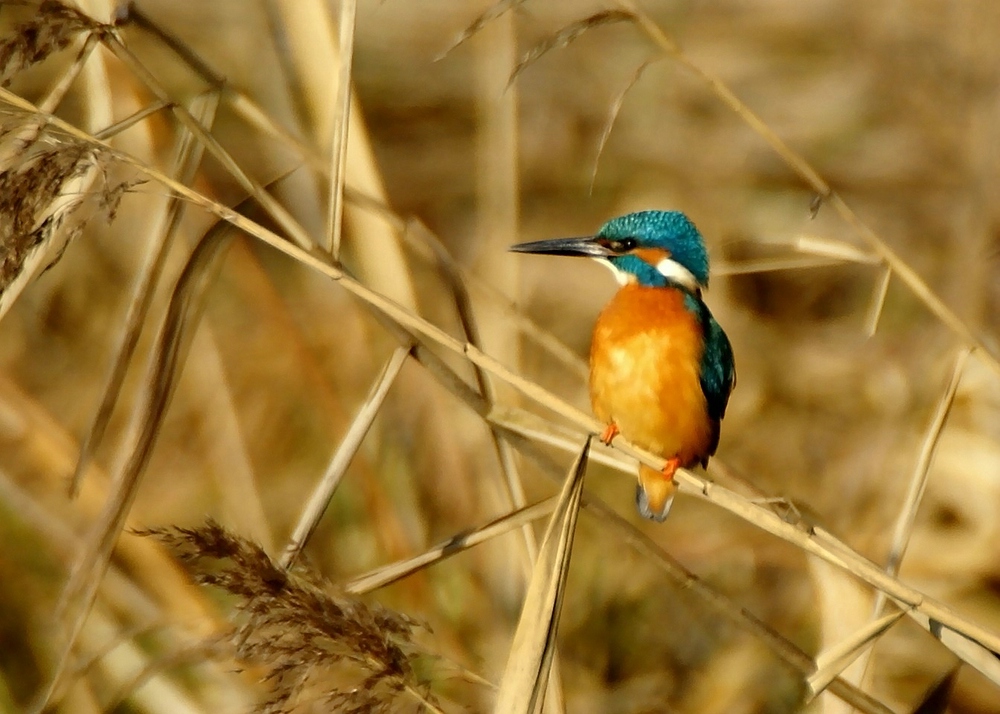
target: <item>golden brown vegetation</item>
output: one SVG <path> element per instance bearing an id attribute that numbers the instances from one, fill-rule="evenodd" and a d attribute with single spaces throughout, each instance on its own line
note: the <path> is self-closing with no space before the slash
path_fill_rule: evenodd
<path id="1" fill-rule="evenodd" d="M 996 340 L 998 8 L 991 2 L 642 3 L 622 2 L 341 3 L 335 17 L 324 0 L 188 2 L 0 3 L 0 643 L 0 710 L 188 712 L 474 710 L 599 712 L 867 711 L 986 712 L 999 710 L 1000 372 Z M 710 303 L 735 345 L 741 377 L 710 473 L 680 474 L 681 495 L 667 524 L 642 523 L 632 508 L 634 461 L 659 462 L 631 447 L 579 449 L 599 426 L 586 410 L 584 350 L 595 313 L 613 288 L 595 266 L 506 256 L 514 241 L 589 232 L 610 216 L 645 207 L 682 208 L 704 231 L 715 263 Z"/>

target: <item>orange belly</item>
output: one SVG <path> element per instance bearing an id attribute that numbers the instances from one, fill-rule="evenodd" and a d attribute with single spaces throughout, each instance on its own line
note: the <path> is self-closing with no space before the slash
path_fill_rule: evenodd
<path id="1" fill-rule="evenodd" d="M 706 458 L 712 442 L 712 427 L 707 412 L 707 404 L 700 382 L 700 364 L 703 348 L 702 332 L 697 317 L 684 307 L 684 295 L 680 290 L 627 285 L 620 290 L 600 315 L 595 327 L 590 356 L 590 391 L 593 410 L 602 422 L 616 424 L 621 434 L 632 443 L 665 458 L 677 457 L 683 467 L 692 466 Z"/>

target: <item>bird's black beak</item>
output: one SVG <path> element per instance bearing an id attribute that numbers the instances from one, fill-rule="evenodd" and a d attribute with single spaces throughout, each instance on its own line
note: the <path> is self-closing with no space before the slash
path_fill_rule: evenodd
<path id="1" fill-rule="evenodd" d="M 513 252 L 546 254 L 564 256 L 575 256 L 597 258 L 610 257 L 614 253 L 599 242 L 597 238 L 593 236 L 583 237 L 554 239 L 516 244 L 508 249 Z"/>

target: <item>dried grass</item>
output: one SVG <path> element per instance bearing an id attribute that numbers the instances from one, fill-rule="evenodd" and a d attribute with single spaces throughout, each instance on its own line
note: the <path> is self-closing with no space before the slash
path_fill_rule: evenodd
<path id="1" fill-rule="evenodd" d="M 0 172 L 0 220 L 3 226 L 3 258 L 0 264 L 0 290 L 6 291 L 23 270 L 28 255 L 49 239 L 80 202 L 38 219 L 43 214 L 48 211 L 66 183 L 75 178 L 82 177 L 93 164 L 89 146 L 72 145 L 44 150 L 24 159 L 18 166 Z M 109 206 L 114 196 L 107 195 Z M 121 192 L 115 192 L 119 199 Z"/>
<path id="2" fill-rule="evenodd" d="M 687 28 L 625 1 L 582 17 L 511 0 L 492 3 L 460 33 L 438 68 L 451 73 L 470 43 L 483 43 L 473 79 L 478 123 L 474 218 L 440 215 L 451 185 L 422 194 L 387 132 L 386 101 L 370 88 L 372 34 L 365 35 L 366 6 L 343 2 L 338 44 L 324 3 L 265 4 L 273 56 L 258 42 L 257 75 L 278 87 L 270 94 L 224 72 L 196 25 L 161 20 L 155 3 L 119 12 L 114 32 L 70 6 L 47 0 L 15 15 L 0 46 L 6 142 L 0 185 L 0 293 L 10 335 L 4 378 L 33 385 L 47 407 L 2 389 L 3 464 L 20 487 L 45 465 L 47 497 L 31 505 L 3 480 L 0 498 L 55 540 L 47 512 L 69 514 L 73 560 L 58 633 L 48 633 L 33 689 L 13 687 L 12 700 L 65 709 L 121 701 L 141 711 L 158 710 L 150 685 L 187 711 L 218 711 L 211 689 L 193 676 L 219 652 L 202 649 L 205 626 L 187 632 L 170 600 L 120 606 L 122 588 L 153 593 L 164 564 L 121 533 L 125 522 L 184 523 L 215 510 L 241 510 L 239 534 L 218 525 L 148 528 L 187 564 L 196 582 L 222 589 L 248 676 L 218 684 L 236 708 L 256 699 L 268 713 L 322 707 L 348 711 L 488 709 L 535 711 L 547 691 L 546 711 L 602 709 L 619 693 L 621 711 L 671 707 L 794 711 L 815 695 L 824 711 L 942 711 L 948 701 L 996 701 L 999 609 L 990 600 L 992 568 L 966 574 L 923 556 L 919 537 L 992 543 L 990 518 L 949 503 L 947 470 L 935 471 L 950 430 L 977 437 L 983 447 L 959 467 L 985 496 L 994 493 L 992 431 L 1000 364 L 975 312 L 990 300 L 982 261 L 958 241 L 920 253 L 919 220 L 878 213 L 880 179 L 860 179 L 776 118 L 777 107 L 691 35 L 682 45 L 662 28 Z M 715 222 L 733 294 L 719 308 L 739 347 L 744 378 L 727 425 L 718 482 L 692 472 L 678 475 L 684 505 L 661 530 L 642 530 L 605 503 L 624 492 L 621 479 L 582 479 L 584 467 L 632 472 L 634 460 L 658 467 L 660 460 L 625 443 L 579 458 L 559 504 L 533 475 L 567 483 L 552 454 L 570 454 L 601 426 L 576 406 L 585 365 L 563 339 L 584 332 L 598 297 L 566 273 L 545 275 L 545 293 L 561 298 L 557 312 L 530 318 L 521 307 L 518 270 L 492 271 L 494 256 L 517 232 L 573 232 L 583 220 L 578 199 L 564 209 L 552 186 L 584 186 L 590 168 L 595 213 L 632 207 L 614 192 L 662 182 L 656 201 L 689 202 Z M 59 380 L 43 335 L 72 335 L 29 320 L 40 301 L 78 284 L 79 331 L 116 321 L 115 341 L 93 331 L 80 344 L 118 343 L 109 357 L 76 355 L 75 380 Z M 75 478 L 84 493 L 75 509 L 60 500 L 73 446 L 51 464 L 41 458 L 54 411 L 69 420 L 93 401 L 100 384 L 98 418 L 78 417 L 73 430 L 85 435 Z M 832 282 L 855 299 L 838 324 L 806 310 L 784 323 L 779 310 Z M 105 125 L 80 120 L 72 104 L 98 61 L 130 82 L 104 81 Z M 892 186 L 923 222 L 948 190 L 940 175 L 919 164 L 898 172 L 928 181 L 923 194 Z M 130 295 L 85 282 L 102 259 L 137 277 Z M 304 555 L 344 584 L 341 592 L 284 566 Z M 357 599 L 357 592 L 434 621 L 434 633 L 415 630 L 411 618 Z M 856 127 L 851 142 L 868 140 L 867 126 L 831 102 L 828 120 Z M 783 233 L 773 216 L 810 210 L 816 224 Z M 718 172 L 747 137 L 771 154 L 747 150 L 740 171 Z M 970 151 L 967 174 L 953 161 L 947 171 L 989 184 L 989 172 Z M 378 165 L 355 91 L 369 92 L 366 109 L 385 159 Z M 945 391 L 932 355 L 953 354 L 961 354 Z M 572 110 L 575 85 L 564 78 L 592 72 L 592 91 Z M 231 226 L 271 251 L 244 246 L 225 259 Z M 965 234 L 984 235 L 989 219 L 968 205 Z M 551 512 L 549 535 L 536 556 L 532 522 Z M 967 281 L 944 280 L 933 266 L 972 265 Z M 399 96 L 423 102 L 416 78 L 438 80 L 429 63 Z M 292 534 L 281 560 L 268 556 L 272 531 Z M 268 182 L 298 166 L 293 196 Z M 867 335 L 883 352 L 849 348 L 845 334 Z M 892 644 L 908 637 L 921 644 L 919 665 Z M 762 293 L 781 285 L 779 307 L 768 314 Z M 186 260 L 172 234 L 202 243 Z M 38 279 L 69 242 L 74 257 Z M 135 249 L 141 260 L 114 255 L 111 239 Z M 431 164 L 444 167 L 450 139 L 441 139 Z M 725 232 L 753 235 L 744 255 Z M 872 376 L 904 374 L 896 392 Z M 885 437 L 879 416 L 910 437 Z M 983 78 L 959 91 L 990 96 Z M 695 197 L 719 191 L 725 211 Z M 447 657 L 464 681 L 438 674 Z M 835 17 L 869 17 L 866 10 L 840 8 Z M 813 11 L 799 8 L 803 27 L 817 27 Z M 606 37 L 637 46 L 619 56 Z M 448 655 L 425 658 L 424 638 Z M 957 145 L 941 138 L 940 156 L 955 156 Z M 178 70 L 202 82 L 193 96 Z M 576 110 L 580 129 L 556 123 Z M 77 41 L 76 59 L 59 55 Z"/>
<path id="3" fill-rule="evenodd" d="M 13 30 L 0 44 L 0 84 L 8 86 L 13 76 L 26 68 L 41 62 L 54 53 L 65 48 L 82 33 L 98 31 L 104 26 L 79 10 L 56 0 L 44 0 L 34 8 L 34 14 L 32 18 L 16 26 Z"/>
<path id="4" fill-rule="evenodd" d="M 158 528 L 136 533 L 159 539 L 184 563 L 198 583 L 223 590 L 234 598 L 238 624 L 232 638 L 237 659 L 246 664 L 264 667 L 264 679 L 271 688 L 271 695 L 256 710 L 262 714 L 287 714 L 315 702 L 352 714 L 388 711 L 393 700 L 408 688 L 417 691 L 423 688 L 415 673 L 412 635 L 415 623 L 405 616 L 340 595 L 331 594 L 330 588 L 311 576 L 281 568 L 256 544 L 227 531 L 217 523 L 210 521 L 196 528 Z M 332 688 L 325 681 L 346 678 L 346 683 Z"/>

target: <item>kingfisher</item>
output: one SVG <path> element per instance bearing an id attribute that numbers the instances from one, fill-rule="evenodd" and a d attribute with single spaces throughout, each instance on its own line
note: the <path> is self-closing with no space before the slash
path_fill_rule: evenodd
<path id="1" fill-rule="evenodd" d="M 595 321 L 589 360 L 589 391 L 594 414 L 607 426 L 599 438 L 609 446 L 618 433 L 633 444 L 667 459 L 662 472 L 640 463 L 635 501 L 640 515 L 662 523 L 669 512 L 675 490 L 673 478 L 677 468 L 705 467 L 718 448 L 722 420 L 737 376 L 731 343 L 701 297 L 709 282 L 709 259 L 702 236 L 688 216 L 678 211 L 648 210 L 623 215 L 606 222 L 594 236 L 545 240 L 516 244 L 509 249 L 514 252 L 589 257 L 609 268 L 621 287 Z"/>

